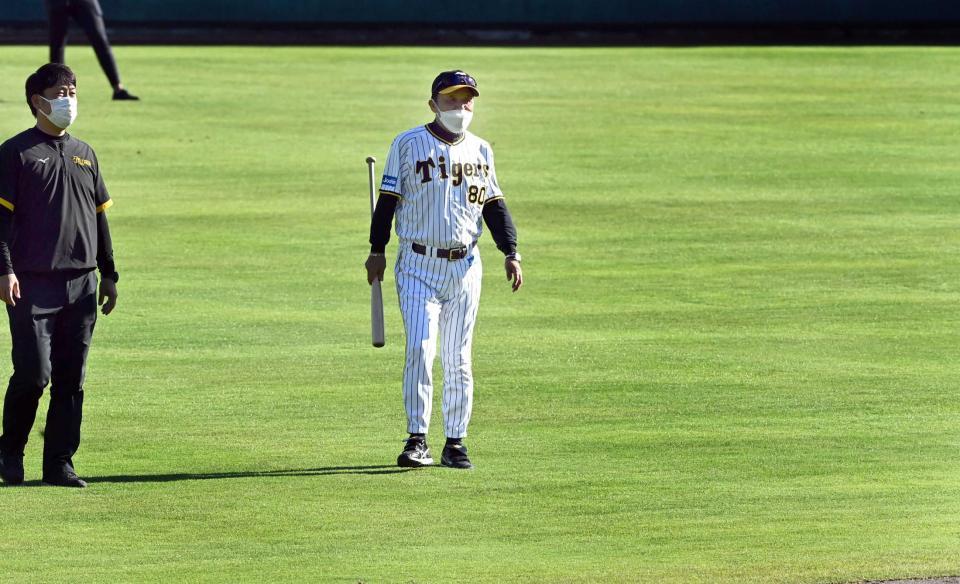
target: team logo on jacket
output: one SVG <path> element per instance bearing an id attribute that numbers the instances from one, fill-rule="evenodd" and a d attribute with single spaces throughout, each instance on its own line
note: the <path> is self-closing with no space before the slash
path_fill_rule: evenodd
<path id="1" fill-rule="evenodd" d="M 84 166 L 92 168 L 92 162 L 86 159 L 81 158 L 78 156 L 73 156 L 72 161 L 79 166 L 83 167 Z"/>

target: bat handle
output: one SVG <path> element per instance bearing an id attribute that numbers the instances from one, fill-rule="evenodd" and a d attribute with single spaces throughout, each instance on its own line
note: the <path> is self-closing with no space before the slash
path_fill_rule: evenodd
<path id="1" fill-rule="evenodd" d="M 372 156 L 367 156 L 366 161 L 368 166 L 369 184 L 369 190 L 371 214 L 372 216 L 376 205 L 375 197 L 375 165 L 376 159 Z"/>

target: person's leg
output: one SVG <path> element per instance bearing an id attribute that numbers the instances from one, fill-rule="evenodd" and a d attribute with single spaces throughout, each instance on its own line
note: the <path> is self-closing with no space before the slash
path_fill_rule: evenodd
<path id="1" fill-rule="evenodd" d="M 84 392 L 83 387 L 87 358 L 97 317 L 96 288 L 96 275 L 91 272 L 68 283 L 68 303 L 60 314 L 53 332 L 51 352 L 52 373 L 44 448 L 43 465 L 44 477 L 57 477 L 73 471 L 73 456 L 79 447 Z"/>
<path id="2" fill-rule="evenodd" d="M 48 16 L 48 25 L 50 56 L 50 62 L 55 63 L 64 63 L 66 41 L 68 32 L 69 16 L 67 4 L 66 0 L 45 0 L 45 4 Z"/>
<path id="3" fill-rule="evenodd" d="M 7 306 L 11 335 L 13 372 L 10 379 L 4 400 L 3 419 L 3 433 L 0 437 L 0 451 L 6 454 L 21 456 L 34 423 L 39 400 L 51 377 L 51 340 L 57 317 L 56 310 L 46 298 L 48 291 L 43 289 L 50 282 L 21 275 L 21 297 L 13 307 Z"/>
<path id="4" fill-rule="evenodd" d="M 401 261 L 396 274 L 397 292 L 406 335 L 406 356 L 402 383 L 404 403 L 408 421 L 408 432 L 412 434 L 424 434 L 428 432 L 432 407 L 433 379 L 432 369 L 436 353 L 436 343 L 440 305 L 434 290 L 418 265 L 422 260 L 431 261 L 421 256 Z"/>
<path id="5" fill-rule="evenodd" d="M 444 300 L 440 314 L 441 359 L 444 376 L 443 396 L 442 405 L 446 437 L 450 439 L 459 439 L 465 437 L 471 416 L 473 403 L 472 340 L 478 310 L 482 279 L 482 267 L 477 253 L 471 257 L 460 261 L 465 263 L 458 268 L 464 269 L 458 286 L 453 288 L 451 296 Z"/>
<path id="6" fill-rule="evenodd" d="M 112 87 L 115 91 L 122 90 L 119 72 L 107 36 L 101 8 L 97 0 L 73 0 L 73 13 L 74 17 L 85 32 L 95 52 L 99 62 Z"/>

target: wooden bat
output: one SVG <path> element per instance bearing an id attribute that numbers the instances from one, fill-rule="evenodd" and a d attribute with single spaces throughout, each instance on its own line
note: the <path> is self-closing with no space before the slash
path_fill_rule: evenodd
<path id="1" fill-rule="evenodd" d="M 385 338 L 384 315 L 381 281 L 375 278 L 371 287 L 371 324 L 372 342 L 373 346 L 379 348 L 385 346 Z M 369 192 L 371 215 L 372 217 L 375 207 L 375 189 L 374 185 L 375 177 L 375 157 L 370 156 L 365 159 L 368 165 L 369 183 Z"/>

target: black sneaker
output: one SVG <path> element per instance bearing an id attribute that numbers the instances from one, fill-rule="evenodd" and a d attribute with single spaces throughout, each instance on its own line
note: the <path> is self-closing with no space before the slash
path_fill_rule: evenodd
<path id="1" fill-rule="evenodd" d="M 406 440 L 406 444 L 402 453 L 398 456 L 397 465 L 401 467 L 420 467 L 432 465 L 434 461 L 433 460 L 424 437 L 411 437 Z"/>
<path id="2" fill-rule="evenodd" d="M 42 479 L 42 484 L 46 486 L 54 486 L 76 488 L 83 488 L 87 487 L 87 483 L 83 480 L 72 470 L 66 470 L 59 474 L 50 476 L 44 476 Z"/>
<path id="3" fill-rule="evenodd" d="M 471 469 L 473 466 L 469 459 L 466 446 L 461 443 L 457 442 L 452 443 L 448 442 L 442 451 L 441 464 L 447 467 L 461 469 Z"/>
<path id="4" fill-rule="evenodd" d="M 121 90 L 116 90 L 113 94 L 112 100 L 131 100 L 136 101 L 140 98 L 129 93 L 125 88 Z"/>
<path id="5" fill-rule="evenodd" d="M 10 485 L 20 485 L 24 480 L 23 455 L 0 453 L 0 478 L 6 483 Z"/>

